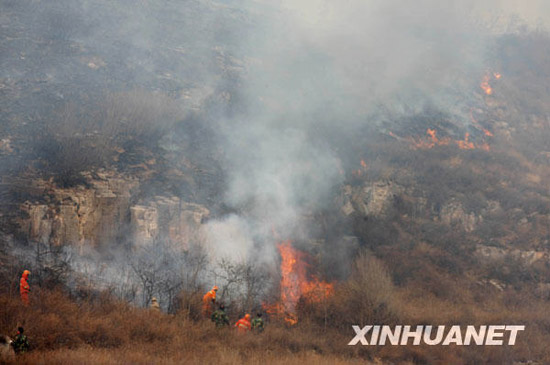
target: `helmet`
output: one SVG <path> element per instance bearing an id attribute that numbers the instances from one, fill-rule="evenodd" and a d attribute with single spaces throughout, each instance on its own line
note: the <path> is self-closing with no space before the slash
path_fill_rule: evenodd
<path id="1" fill-rule="evenodd" d="M 250 318 L 250 314 L 247 313 L 247 315 L 246 313 L 244 318 L 247 320 L 251 319 Z"/>
<path id="2" fill-rule="evenodd" d="M 214 285 L 216 286 L 213 286 L 212 290 L 217 291 L 219 289 L 218 286 Z"/>

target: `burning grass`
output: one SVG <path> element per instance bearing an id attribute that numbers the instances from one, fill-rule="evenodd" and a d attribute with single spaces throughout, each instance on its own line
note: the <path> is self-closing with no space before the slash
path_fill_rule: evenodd
<path id="1" fill-rule="evenodd" d="M 467 278 L 446 278 L 432 272 L 446 289 L 444 295 L 411 281 L 400 287 L 395 286 L 384 263 L 370 254 L 363 252 L 356 258 L 350 279 L 334 283 L 333 294 L 321 301 L 299 299 L 294 310 L 300 320 L 292 326 L 274 316 L 268 316 L 266 330 L 263 334 L 238 336 L 230 329 L 216 330 L 210 321 L 192 319 L 185 310 L 172 314 L 157 313 L 151 310 L 133 307 L 107 294 L 94 299 L 76 299 L 61 291 L 35 290 L 31 307 L 26 309 L 21 306 L 18 298 L 5 294 L 0 297 L 0 333 L 11 334 L 18 325 L 24 326 L 32 344 L 32 351 L 18 358 L 19 363 L 107 364 L 194 363 L 296 363 L 301 362 L 321 364 L 390 363 L 400 364 L 423 363 L 511 363 L 515 361 L 550 361 L 550 352 L 546 345 L 550 339 L 550 324 L 546 316 L 550 311 L 550 302 L 536 298 L 527 291 L 519 291 L 509 288 L 503 291 L 469 282 Z M 501 323 L 526 325 L 526 329 L 514 347 L 404 346 L 346 346 L 353 335 L 351 324 L 363 325 L 372 323 L 392 325 L 396 324 L 477 325 Z"/>
<path id="2" fill-rule="evenodd" d="M 437 130 L 428 128 L 426 132 L 426 137 L 417 139 L 413 137 L 409 137 L 410 144 L 413 149 L 430 149 L 439 146 L 444 146 L 455 145 L 462 150 L 469 150 L 480 149 L 485 151 L 489 151 L 490 147 L 488 143 L 484 141 L 480 143 L 474 144 L 470 139 L 470 134 L 466 132 L 463 140 L 453 140 L 449 137 L 437 138 Z M 483 129 L 485 136 L 492 136 L 491 132 L 485 129 Z"/>
<path id="3" fill-rule="evenodd" d="M 274 304 L 264 304 L 264 309 L 268 313 L 283 319 L 290 325 L 294 325 L 299 321 L 296 313 L 297 305 L 300 300 L 310 303 L 319 303 L 328 299 L 334 292 L 333 284 L 322 281 L 313 275 L 308 279 L 307 270 L 309 266 L 305 260 L 306 254 L 294 248 L 289 240 L 278 244 L 279 252 L 281 256 L 281 263 L 280 300 Z"/>

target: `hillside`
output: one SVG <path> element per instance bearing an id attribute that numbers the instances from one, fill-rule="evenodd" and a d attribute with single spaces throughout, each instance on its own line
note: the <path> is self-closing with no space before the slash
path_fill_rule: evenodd
<path id="1" fill-rule="evenodd" d="M 550 105 L 548 97 L 550 36 L 543 28 L 521 23 L 490 24 L 461 8 L 450 14 L 428 1 L 425 5 L 448 20 L 428 19 L 416 13 L 403 17 L 402 10 L 373 6 L 371 15 L 324 4 L 314 13 L 303 12 L 302 5 L 202 0 L 129 3 L 125 1 L 5 1 L 0 2 L 0 278 L 6 283 L 1 291 L 0 333 L 12 333 L 18 325 L 24 325 L 35 349 L 20 360 L 29 363 L 153 363 L 197 362 L 211 347 L 211 362 L 420 363 L 547 363 L 550 359 L 547 317 L 550 295 Z M 353 325 L 377 324 L 445 325 L 524 324 L 527 328 L 515 347 L 477 348 L 413 346 L 348 347 Z M 226 303 L 232 322 L 247 312 L 264 312 L 268 325 L 265 334 L 237 341 L 231 334 L 217 331 L 200 316 L 200 297 L 215 284 L 220 286 L 219 301 Z M 27 311 L 19 306 L 18 281 L 23 268 L 32 271 L 33 303 Z M 153 296 L 160 299 L 162 315 L 147 310 Z"/>

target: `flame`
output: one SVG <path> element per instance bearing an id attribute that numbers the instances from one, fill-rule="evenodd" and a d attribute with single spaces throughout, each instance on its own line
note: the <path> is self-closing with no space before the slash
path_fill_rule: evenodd
<path id="1" fill-rule="evenodd" d="M 440 139 L 437 136 L 437 130 L 428 128 L 426 133 L 429 138 L 421 140 L 417 140 L 413 137 L 409 137 L 409 140 L 412 141 L 412 147 L 415 149 L 430 149 L 436 146 L 448 145 L 452 142 L 457 145 L 460 149 L 464 149 L 469 150 L 478 148 L 486 151 L 490 151 L 490 146 L 485 142 L 476 146 L 474 143 L 469 140 L 470 135 L 467 131 L 465 134 L 464 140 L 458 140 L 452 141 L 449 137 L 445 137 Z M 486 136 L 492 136 L 491 132 L 483 128 L 477 124 L 477 126 L 483 130 Z"/>
<path id="2" fill-rule="evenodd" d="M 480 85 L 480 86 L 484 91 L 487 95 L 492 95 L 493 91 L 489 83 L 490 79 L 490 77 L 489 75 L 485 75 Z"/>
<path id="3" fill-rule="evenodd" d="M 495 72 L 491 73 L 487 72 L 483 77 L 480 86 L 488 96 L 493 94 L 493 90 L 490 84 L 491 78 L 491 76 L 494 80 L 498 80 L 502 78 L 502 74 Z"/>
<path id="4" fill-rule="evenodd" d="M 435 146 L 443 145 L 447 145 L 451 142 L 449 137 L 444 137 L 443 139 L 439 139 L 437 136 L 437 130 L 428 128 L 426 132 L 426 133 L 429 137 L 429 140 L 422 140 L 418 141 L 413 138 L 412 137 L 413 147 L 423 149 L 429 149 L 434 147 Z"/>
<path id="5" fill-rule="evenodd" d="M 305 261 L 306 254 L 293 248 L 290 241 L 284 241 L 277 246 L 281 256 L 281 261 L 280 302 L 270 305 L 264 304 L 264 309 L 267 313 L 282 317 L 288 324 L 293 325 L 299 321 L 296 312 L 296 307 L 300 299 L 313 303 L 320 302 L 333 294 L 333 284 L 322 281 L 315 277 L 308 280 L 307 275 L 307 269 L 308 265 Z"/>
<path id="6" fill-rule="evenodd" d="M 360 163 L 361 167 L 358 169 L 352 171 L 352 175 L 355 176 L 360 177 L 366 174 L 368 167 L 365 161 L 361 159 Z"/>
<path id="7" fill-rule="evenodd" d="M 465 134 L 464 140 L 461 140 L 457 141 L 457 144 L 460 149 L 475 149 L 475 145 L 471 142 L 469 142 L 469 134 L 467 131 Z"/>
<path id="8" fill-rule="evenodd" d="M 440 138 L 437 137 L 437 131 L 434 129 L 428 128 L 426 132 L 427 138 L 419 139 L 412 137 L 400 138 L 391 131 L 387 134 L 399 140 L 407 140 L 411 143 L 411 147 L 415 149 L 430 149 L 436 146 L 441 146 L 448 145 L 452 143 L 457 145 L 461 149 L 469 150 L 478 149 L 490 151 L 490 145 L 484 140 L 479 144 L 475 144 L 469 140 L 470 134 L 466 132 L 463 140 L 452 140 L 448 137 Z M 490 84 L 491 79 L 498 80 L 502 78 L 502 74 L 495 72 L 486 72 L 480 85 L 481 89 L 488 95 L 493 95 L 493 89 Z M 473 126 L 482 131 L 485 137 L 493 137 L 494 135 L 491 131 L 483 127 L 474 117 L 472 108 L 470 111 L 470 115 Z"/>

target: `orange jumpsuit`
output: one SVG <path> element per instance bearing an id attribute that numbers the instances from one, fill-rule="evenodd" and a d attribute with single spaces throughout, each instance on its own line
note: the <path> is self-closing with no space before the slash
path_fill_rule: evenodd
<path id="1" fill-rule="evenodd" d="M 29 305 L 29 299 L 28 294 L 30 291 L 30 287 L 27 280 L 30 273 L 30 271 L 26 270 L 25 269 L 20 280 L 20 293 L 21 299 L 24 305 L 27 306 Z"/>
<path id="2" fill-rule="evenodd" d="M 212 315 L 213 309 L 216 299 L 216 292 L 215 290 L 211 290 L 205 294 L 203 298 L 203 315 L 207 317 L 208 319 Z"/>
<path id="3" fill-rule="evenodd" d="M 240 319 L 235 323 L 235 327 L 237 328 L 238 333 L 246 333 L 251 330 L 251 323 L 249 319 L 248 318 L 250 317 L 249 314 L 247 319 L 247 316 L 246 316 Z"/>

